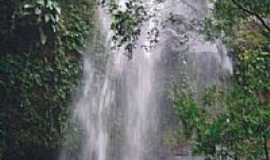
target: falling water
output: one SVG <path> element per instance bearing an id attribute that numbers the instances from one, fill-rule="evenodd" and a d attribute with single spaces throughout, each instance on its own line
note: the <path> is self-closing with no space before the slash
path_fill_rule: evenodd
<path id="1" fill-rule="evenodd" d="M 109 29 L 110 19 L 105 9 L 99 10 L 100 24 L 100 29 L 105 37 L 96 47 L 92 45 L 83 59 L 84 75 L 80 92 L 74 106 L 73 120 L 79 123 L 81 134 L 80 150 L 77 154 L 77 158 L 73 158 L 66 153 L 61 154 L 61 160 L 71 160 L 75 159 L 82 160 L 154 160 L 165 159 L 161 156 L 163 134 L 161 130 L 168 124 L 161 123 L 165 117 L 171 117 L 165 114 L 168 107 L 166 92 L 168 84 L 173 81 L 177 81 L 183 77 L 177 75 L 181 70 L 186 72 L 193 80 L 197 88 L 214 83 L 219 81 L 220 75 L 226 72 L 232 72 L 231 63 L 221 42 L 206 42 L 200 32 L 200 23 L 202 19 L 207 13 L 207 4 L 206 0 L 172 0 L 162 1 L 152 0 L 144 3 L 145 5 L 154 16 L 143 28 L 143 32 L 138 42 L 138 46 L 133 53 L 134 57 L 130 60 L 124 55 L 122 49 L 110 50 L 110 44 L 111 32 Z M 154 49 L 148 50 L 141 46 L 147 46 L 151 45 L 147 32 L 156 27 L 160 30 L 160 40 Z M 168 21 L 171 17 L 174 21 Z"/>

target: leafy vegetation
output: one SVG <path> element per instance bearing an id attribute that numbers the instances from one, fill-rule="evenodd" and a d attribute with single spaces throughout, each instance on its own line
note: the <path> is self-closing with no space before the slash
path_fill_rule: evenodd
<path id="1" fill-rule="evenodd" d="M 69 127 L 67 120 L 72 92 L 77 85 L 81 72 L 79 50 L 86 45 L 87 37 L 91 36 L 93 30 L 96 1 L 92 0 L 5 0 L 0 0 L 0 48 L 1 52 L 0 67 L 0 159 L 10 160 L 33 159 L 43 160 L 48 159 L 54 159 L 59 148 L 62 144 L 61 140 L 65 129 Z M 270 126 L 270 108 L 269 104 L 270 92 L 270 28 L 269 20 L 270 14 L 270 0 L 215 0 L 212 15 L 206 19 L 205 28 L 205 34 L 210 38 L 221 38 L 234 54 L 235 60 L 235 73 L 232 79 L 232 85 L 226 91 L 216 88 L 210 89 L 204 96 L 198 99 L 188 90 L 176 90 L 172 98 L 177 115 L 182 124 L 183 128 L 179 133 L 189 139 L 194 145 L 194 153 L 203 154 L 209 159 L 226 159 L 269 160 Z M 142 4 L 141 0 L 130 0 L 122 6 L 116 4 L 115 0 L 107 1 L 103 0 L 103 5 L 108 5 L 112 16 L 112 22 L 111 29 L 115 31 L 113 39 L 117 47 L 124 46 L 130 58 L 132 58 L 132 53 L 144 22 L 150 17 Z M 219 107 L 219 112 L 212 113 L 213 107 Z"/>
<path id="2" fill-rule="evenodd" d="M 269 28 L 268 19 L 270 15 L 269 4 L 269 0 L 262 0 L 252 1 L 244 0 L 238 1 L 232 0 L 226 1 L 218 0 L 214 2 L 213 15 L 206 20 L 206 34 L 210 37 L 221 37 L 229 48 L 233 50 L 235 61 L 235 73 L 232 78 L 232 85 L 226 90 L 215 88 L 208 90 L 203 97 L 198 100 L 188 90 L 176 91 L 173 96 L 174 106 L 184 129 L 182 133 L 190 139 L 194 147 L 194 153 L 202 154 L 213 160 L 219 159 L 250 160 L 269 160 L 270 124 L 269 117 L 270 119 L 270 67 Z M 213 113 L 214 106 L 218 106 L 220 111 Z"/>
<path id="3" fill-rule="evenodd" d="M 77 85 L 81 72 L 80 56 L 79 50 L 86 45 L 86 40 L 94 29 L 95 1 L 81 0 L 76 1 L 68 0 L 25 0 L 21 1 L 13 0 L 7 1 L 0 1 L 0 9 L 1 13 L 0 18 L 1 23 L 0 28 L 0 48 L 1 52 L 0 61 L 0 138 L 0 159 L 10 160 L 33 159 L 52 159 L 56 156 L 62 140 L 64 130 L 67 126 L 67 118 L 69 114 L 69 108 L 72 92 Z"/>
<path id="4" fill-rule="evenodd" d="M 112 16 L 112 21 L 111 28 L 114 32 L 114 34 L 112 38 L 114 43 L 115 43 L 115 47 L 121 47 L 123 46 L 127 52 L 127 56 L 131 59 L 133 50 L 136 46 L 136 43 L 140 34 L 141 34 L 141 28 L 144 22 L 148 19 L 148 15 L 143 5 L 143 1 L 139 0 L 129 0 L 124 3 L 126 4 L 121 5 L 114 0 L 110 0 L 112 1 L 103 1 L 103 5 L 108 6 L 111 14 Z"/>
<path id="5" fill-rule="evenodd" d="M 177 115 L 182 124 L 184 130 L 181 134 L 187 138 L 189 138 L 193 144 L 193 152 L 196 154 L 202 154 L 207 156 L 207 159 L 252 159 L 261 160 L 266 159 L 268 154 L 269 132 L 270 121 L 269 120 L 270 113 L 269 104 L 262 103 L 259 98 L 255 95 L 250 94 L 246 92 L 240 87 L 238 89 L 235 85 L 234 88 L 229 91 L 225 94 L 224 92 L 215 90 L 215 93 L 209 92 L 208 96 L 215 95 L 216 97 L 210 101 L 202 98 L 204 105 L 197 103 L 190 95 L 182 96 L 185 94 L 181 94 L 181 98 L 177 98 L 174 102 Z M 213 103 L 218 104 L 223 107 L 221 113 L 211 113 Z M 222 99 L 222 105 L 220 102 Z"/>

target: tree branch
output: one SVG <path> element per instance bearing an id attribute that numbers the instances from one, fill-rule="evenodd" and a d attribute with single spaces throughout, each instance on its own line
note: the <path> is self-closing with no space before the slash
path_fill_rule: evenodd
<path id="1" fill-rule="evenodd" d="M 266 136 L 264 136 L 264 148 L 265 152 L 266 160 L 270 160 L 268 149 L 268 140 Z"/>
<path id="2" fill-rule="evenodd" d="M 270 27 L 261 16 L 257 13 L 250 10 L 246 8 L 235 0 L 232 0 L 232 1 L 238 8 L 247 13 L 251 15 L 256 17 L 267 31 L 270 32 Z"/>

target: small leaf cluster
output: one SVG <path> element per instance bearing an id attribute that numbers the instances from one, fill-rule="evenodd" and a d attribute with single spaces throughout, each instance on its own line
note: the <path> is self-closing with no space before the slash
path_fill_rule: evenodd
<path id="1" fill-rule="evenodd" d="M 22 10 L 20 14 L 24 17 L 28 19 L 30 19 L 30 23 L 31 23 L 38 26 L 38 28 L 40 35 L 40 43 L 44 46 L 47 42 L 48 38 L 51 34 L 47 31 L 55 33 L 59 30 L 59 26 L 61 13 L 61 9 L 58 4 L 57 2 L 50 0 L 38 0 L 30 3 L 25 3 Z M 44 32 L 46 31 L 47 33 Z"/>
<path id="2" fill-rule="evenodd" d="M 64 0 L 61 4 L 62 12 L 62 16 L 65 17 L 63 21 L 61 26 L 60 37 L 60 45 L 64 46 L 67 52 L 77 52 L 81 50 L 83 48 L 88 47 L 86 42 L 94 37 L 93 30 L 94 29 L 97 22 L 96 12 L 93 8 L 93 6 L 96 6 L 96 1 L 92 0 L 84 0 L 76 1 L 68 0 Z"/>
<path id="3" fill-rule="evenodd" d="M 34 1 L 30 0 L 18 1 L 12 0 L 8 2 L 3 2 L 1 10 L 3 10 L 1 30 L 0 33 L 3 38 L 0 42 L 1 46 L 9 46 L 4 48 L 3 52 L 15 53 L 26 52 L 37 48 L 41 48 L 45 46 L 54 47 L 57 41 L 57 35 L 60 29 L 61 19 L 61 9 L 59 5 L 56 1 L 48 0 L 40 0 Z"/>
<path id="4" fill-rule="evenodd" d="M 113 21 L 111 27 L 115 34 L 114 33 L 113 39 L 116 43 L 118 47 L 124 45 L 126 50 L 129 52 L 127 53 L 132 53 L 132 51 L 139 36 L 141 32 L 141 27 L 143 23 L 145 20 L 147 14 L 142 5 L 142 2 L 140 2 L 128 1 L 125 5 L 126 9 L 124 11 L 120 10 L 116 10 L 112 12 L 113 17 Z"/>
<path id="5" fill-rule="evenodd" d="M 111 29 L 115 32 L 112 38 L 114 43 L 115 43 L 115 47 L 124 47 L 127 52 L 127 56 L 132 59 L 132 54 L 133 50 L 136 46 L 137 41 L 139 36 L 141 33 L 141 28 L 143 24 L 148 18 L 149 17 L 145 8 L 143 1 L 139 0 L 128 0 L 122 5 L 118 4 L 118 2 L 114 1 L 104 1 L 104 5 L 108 6 L 112 17 Z"/>

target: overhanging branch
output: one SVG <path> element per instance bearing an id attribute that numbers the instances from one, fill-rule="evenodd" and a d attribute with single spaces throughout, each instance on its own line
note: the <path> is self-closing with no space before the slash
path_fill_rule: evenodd
<path id="1" fill-rule="evenodd" d="M 250 10 L 246 8 L 235 0 L 232 0 L 232 1 L 238 8 L 247 13 L 250 15 L 255 16 L 260 22 L 265 29 L 269 32 L 270 32 L 270 27 L 261 16 L 257 13 Z"/>

